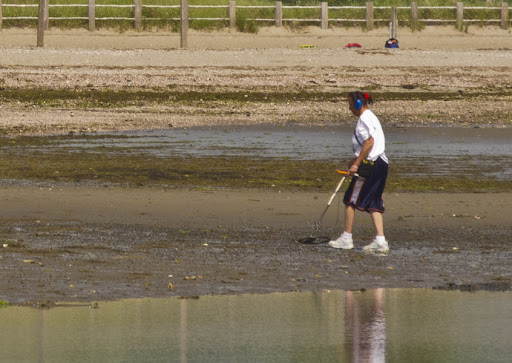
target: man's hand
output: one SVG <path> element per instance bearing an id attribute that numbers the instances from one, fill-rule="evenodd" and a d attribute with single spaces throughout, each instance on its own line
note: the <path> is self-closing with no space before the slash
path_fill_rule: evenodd
<path id="1" fill-rule="evenodd" d="M 360 166 L 354 163 L 349 167 L 348 171 L 349 175 L 353 175 L 352 176 L 356 174 L 359 167 Z"/>

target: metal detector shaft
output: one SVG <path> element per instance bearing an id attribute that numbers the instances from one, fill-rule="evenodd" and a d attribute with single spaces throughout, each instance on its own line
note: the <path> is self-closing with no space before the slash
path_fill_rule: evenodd
<path id="1" fill-rule="evenodd" d="M 341 187 L 346 177 L 347 176 L 344 176 L 339 183 L 336 188 L 334 192 L 330 198 L 319 220 L 318 224 L 320 224 L 323 217 L 327 211 L 336 195 Z"/>
<path id="2" fill-rule="evenodd" d="M 330 206 L 330 205 L 335 197 L 341 186 L 345 179 L 345 176 L 344 176 L 339 183 L 336 188 L 336 189 L 332 195 L 328 202 L 328 205 L 326 206 Z"/>

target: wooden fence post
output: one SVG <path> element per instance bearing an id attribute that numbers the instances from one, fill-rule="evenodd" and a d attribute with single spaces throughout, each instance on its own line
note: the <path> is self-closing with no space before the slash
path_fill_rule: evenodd
<path id="1" fill-rule="evenodd" d="M 2 20 L 3 22 L 2 15 L 2 0 L 0 0 L 0 32 L 2 29 Z"/>
<path id="2" fill-rule="evenodd" d="M 95 30 L 95 0 L 88 0 L 88 17 L 89 31 L 94 32 Z"/>
<path id="3" fill-rule="evenodd" d="M 48 30 L 49 28 L 49 0 L 46 0 L 45 3 L 44 20 L 44 30 Z"/>
<path id="4" fill-rule="evenodd" d="M 187 0 L 180 0 L 180 44 L 181 48 L 187 48 L 187 33 L 189 26 L 188 4 Z"/>
<path id="5" fill-rule="evenodd" d="M 229 27 L 231 29 L 235 28 L 236 26 L 236 2 L 234 1 L 229 1 L 228 9 Z"/>
<path id="6" fill-rule="evenodd" d="M 390 34 L 392 38 L 397 39 L 397 29 L 398 25 L 397 14 L 397 7 L 391 7 L 391 30 Z"/>
<path id="7" fill-rule="evenodd" d="M 366 15 L 365 13 L 366 19 L 366 27 L 369 31 L 373 30 L 374 22 L 374 13 L 373 2 L 367 2 L 366 5 Z"/>
<path id="8" fill-rule="evenodd" d="M 508 3 L 502 2 L 501 5 L 500 15 L 501 23 L 501 28 L 503 29 L 507 29 L 508 25 Z M 1 24 L 0 22 L 0 26 L 1 28 Z M 1 19 L 0 21 L 1 23 Z"/>
<path id="9" fill-rule="evenodd" d="M 411 5 L 411 29 L 414 30 L 418 30 L 418 3 L 416 2 L 412 2 Z"/>
<path id="10" fill-rule="evenodd" d="M 142 4 L 141 0 L 134 0 L 134 24 L 135 30 L 139 30 L 141 29 L 142 17 Z"/>
<path id="11" fill-rule="evenodd" d="M 462 30 L 463 26 L 463 3 L 461 2 L 457 2 L 456 5 L 456 26 L 458 30 Z"/>
<path id="12" fill-rule="evenodd" d="M 320 15 L 321 21 L 321 29 L 327 29 L 328 27 L 328 3 L 326 2 L 322 2 L 321 5 Z"/>
<path id="13" fill-rule="evenodd" d="M 274 16 L 275 20 L 275 26 L 278 27 L 282 27 L 282 2 L 280 1 L 276 1 L 275 4 L 275 12 Z"/>
<path id="14" fill-rule="evenodd" d="M 37 47 L 44 47 L 44 37 L 45 21 L 44 23 L 45 17 L 45 10 L 46 0 L 39 0 L 38 11 L 38 15 L 37 36 Z"/>

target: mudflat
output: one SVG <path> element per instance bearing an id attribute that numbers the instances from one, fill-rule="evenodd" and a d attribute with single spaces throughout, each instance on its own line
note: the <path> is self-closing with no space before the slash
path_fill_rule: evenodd
<path id="1" fill-rule="evenodd" d="M 407 287 L 481 289 L 510 289 L 511 225 L 509 214 L 512 196 L 509 188 L 491 193 L 475 188 L 469 192 L 388 192 L 385 196 L 385 229 L 392 250 L 386 257 L 332 249 L 326 244 L 305 245 L 296 240 L 309 236 L 332 191 L 324 188 L 313 190 L 237 187 L 173 186 L 172 178 L 160 186 L 123 183 L 60 180 L 58 173 L 27 179 L 2 176 L 1 199 L 0 299 L 10 303 L 49 304 L 58 301 L 93 301 L 148 296 L 152 297 L 302 291 L 322 289 L 366 289 L 376 287 Z M 49 31 L 45 49 L 34 48 L 35 32 L 13 29 L 1 31 L 0 83 L 0 128 L 6 142 L 2 149 L 2 160 L 18 160 L 20 138 L 35 137 L 41 140 L 50 135 L 95 135 L 100 132 L 180 128 L 192 132 L 214 126 L 276 125 L 285 128 L 351 124 L 355 121 L 344 104 L 346 92 L 359 88 L 371 92 L 377 101 L 372 108 L 386 127 L 510 127 L 512 119 L 511 84 L 512 37 L 508 31 L 484 28 L 462 33 L 449 28 L 429 28 L 417 33 L 399 32 L 400 50 L 384 50 L 387 30 L 368 32 L 310 29 L 300 33 L 266 28 L 256 35 L 227 32 L 191 33 L 188 50 L 177 49 L 175 34 Z M 336 198 L 317 234 L 336 238 L 343 228 L 343 206 Z M 359 212 L 356 217 L 355 243 L 359 248 L 373 239 L 369 216 Z M 362 49 L 345 49 L 345 43 L 361 42 Z M 111 165 L 98 172 L 107 175 L 116 169 Z M 313 44 L 315 48 L 300 48 L 300 44 Z M 89 171 L 89 163 L 78 166 Z M 45 159 L 39 155 L 42 169 Z"/>
<path id="2" fill-rule="evenodd" d="M 506 212 L 512 203 L 512 193 L 477 194 L 413 193 L 385 195 L 385 225 L 392 252 L 385 256 L 333 249 L 326 244 L 309 245 L 298 243 L 299 238 L 310 236 L 330 193 L 225 190 L 209 191 L 162 190 L 146 188 L 94 187 L 31 187 L 0 188 L 2 207 L 2 233 L 4 246 L 1 251 L 2 278 L 0 284 L 3 298 L 9 302 L 84 301 L 106 300 L 132 297 L 195 296 L 211 294 L 255 293 L 336 289 L 366 289 L 378 287 L 470 288 L 501 289 L 509 283 L 511 250 L 510 243 L 510 219 Z M 336 198 L 315 235 L 337 237 L 342 230 L 343 218 L 338 215 L 339 202 Z M 361 213 L 356 216 L 355 245 L 361 247 L 373 238 L 369 215 Z"/>

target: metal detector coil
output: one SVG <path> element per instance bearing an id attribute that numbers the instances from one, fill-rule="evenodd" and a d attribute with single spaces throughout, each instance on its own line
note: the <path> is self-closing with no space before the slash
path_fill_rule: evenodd
<path id="1" fill-rule="evenodd" d="M 324 236 L 319 236 L 317 237 L 311 236 L 309 237 L 301 238 L 296 241 L 302 244 L 320 244 L 329 242 L 331 239 L 330 237 Z"/>
<path id="2" fill-rule="evenodd" d="M 318 221 L 314 223 L 313 229 L 313 233 L 309 237 L 301 238 L 297 240 L 299 243 L 306 244 L 319 244 L 329 242 L 330 238 L 325 236 L 319 237 L 321 236 L 315 237 L 314 234 L 321 228 L 322 224 L 322 220 L 324 216 L 329 208 L 332 202 L 342 185 L 348 173 L 344 171 L 337 170 L 337 172 L 344 175 L 340 182 L 338 184 L 334 192 L 331 196 L 327 204 Z"/>

